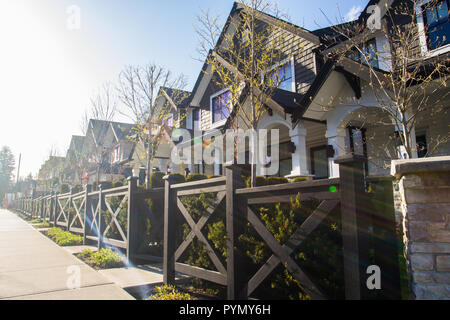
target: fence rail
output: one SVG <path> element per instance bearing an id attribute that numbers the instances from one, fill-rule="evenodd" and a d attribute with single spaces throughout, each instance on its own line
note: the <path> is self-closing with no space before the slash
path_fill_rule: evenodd
<path id="1" fill-rule="evenodd" d="M 362 158 L 353 155 L 336 160 L 340 169 L 340 178 L 247 188 L 243 184 L 244 167 L 236 165 L 226 166 L 224 177 L 175 184 L 174 176 L 165 176 L 165 187 L 146 190 L 137 187 L 137 177 L 129 177 L 127 186 L 103 190 L 101 186 L 94 192 L 89 184 L 84 191 L 77 193 L 54 194 L 16 199 L 12 204 L 12 208 L 33 218 L 40 217 L 53 225 L 84 236 L 84 243 L 95 243 L 99 248 L 111 246 L 123 249 L 128 259 L 155 260 L 163 261 L 163 279 L 166 284 L 175 283 L 175 271 L 226 286 L 228 299 L 245 299 L 251 296 L 274 271 L 284 267 L 312 299 L 328 299 L 327 294 L 314 278 L 293 257 L 294 252 L 303 244 L 309 241 L 311 236 L 330 215 L 338 209 L 341 228 L 341 240 L 345 293 L 345 299 L 367 299 L 375 297 L 366 286 L 366 268 L 373 262 L 383 270 L 382 279 L 386 285 L 378 297 L 400 299 L 398 255 L 396 244 L 394 212 L 391 180 L 380 177 L 365 179 Z M 254 207 L 291 201 L 312 202 L 316 204 L 307 217 L 296 228 L 284 243 L 279 243 Z M 248 227 L 252 228 L 270 250 L 270 256 L 265 263 L 249 273 L 241 267 L 244 263 L 239 247 L 239 237 L 245 233 Z M 208 223 L 219 216 L 223 217 L 226 236 L 226 256 L 222 255 L 204 232 Z M 209 269 L 181 261 L 194 240 L 203 246 L 214 268 Z M 215 197 L 196 221 L 182 199 L 211 193 Z M 187 230 L 182 238 L 176 229 L 185 224 Z M 151 232 L 144 231 L 151 225 Z M 150 249 L 149 243 L 155 244 Z"/>

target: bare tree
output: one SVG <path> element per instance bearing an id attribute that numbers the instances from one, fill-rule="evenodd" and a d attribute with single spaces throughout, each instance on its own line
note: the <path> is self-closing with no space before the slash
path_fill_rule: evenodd
<path id="1" fill-rule="evenodd" d="M 134 143 L 142 142 L 146 147 L 147 188 L 150 184 L 151 162 L 154 156 L 154 152 L 159 141 L 158 136 L 154 136 L 154 131 L 160 126 L 163 118 L 168 114 L 169 110 L 157 110 L 155 103 L 158 97 L 158 92 L 161 87 L 168 87 L 178 89 L 183 89 L 187 84 L 187 79 L 183 74 L 177 75 L 173 75 L 171 71 L 154 63 L 151 63 L 145 66 L 126 66 L 119 75 L 117 90 L 119 98 L 123 106 L 123 110 L 119 112 L 128 117 L 135 123 L 134 130 Z M 180 101 L 184 98 L 180 96 L 176 99 Z"/>
<path id="2" fill-rule="evenodd" d="M 444 116 L 448 113 L 448 105 L 449 91 L 447 87 L 450 71 L 448 58 L 436 57 L 432 58 L 421 53 L 419 38 L 426 38 L 429 30 L 426 25 L 421 31 L 416 22 L 420 1 L 414 0 L 409 0 L 390 6 L 384 0 L 385 6 L 381 11 L 386 12 L 378 28 L 368 28 L 365 22 L 339 25 L 333 28 L 340 37 L 338 44 L 334 44 L 326 53 L 338 62 L 351 67 L 356 61 L 359 65 L 355 72 L 367 75 L 367 83 L 387 120 L 376 119 L 375 124 L 393 126 L 397 134 L 397 139 L 403 150 L 399 154 L 403 158 L 412 158 L 418 150 L 418 146 L 414 143 L 416 125 L 426 117 L 432 118 L 438 114 Z M 450 140 L 449 133 L 435 137 L 430 141 L 427 155 L 431 155 L 442 144 Z M 389 40 L 381 47 L 377 47 L 373 40 L 375 36 Z M 424 11 L 436 3 L 430 2 L 423 6 Z"/>
<path id="3" fill-rule="evenodd" d="M 111 82 L 105 82 L 90 100 L 91 104 L 91 118 L 100 120 L 111 121 L 113 120 L 116 114 L 117 108 L 117 97 L 115 96 L 115 92 L 114 87 Z"/>
<path id="4" fill-rule="evenodd" d="M 111 82 L 106 82 L 95 91 L 90 99 L 90 104 L 89 108 L 84 111 L 80 120 L 80 128 L 83 134 L 86 134 L 88 127 L 90 119 L 102 120 L 106 121 L 110 121 L 114 120 L 118 110 L 118 104 L 119 100 L 116 94 L 115 87 Z"/>
<path id="5" fill-rule="evenodd" d="M 278 64 L 287 56 L 280 49 L 281 43 L 285 41 L 284 34 L 275 32 L 284 27 L 285 22 L 280 19 L 274 19 L 275 23 L 270 24 L 260 21 L 261 12 L 270 12 L 273 16 L 280 15 L 280 10 L 269 1 L 261 0 L 243 0 L 238 2 L 243 9 L 239 11 L 236 19 L 231 19 L 230 27 L 235 33 L 224 33 L 220 45 L 215 46 L 207 58 L 207 64 L 211 66 L 212 80 L 221 88 L 230 90 L 231 98 L 227 105 L 229 109 L 228 113 L 234 115 L 231 125 L 235 128 L 242 126 L 256 130 L 258 122 L 267 110 L 272 97 L 284 78 L 282 65 Z M 217 24 L 217 19 L 211 18 L 209 12 L 203 12 L 203 16 L 199 16 L 197 20 L 201 22 L 196 28 L 200 44 L 200 48 L 204 48 L 205 44 L 212 44 L 217 37 L 216 30 L 221 29 Z M 256 180 L 256 165 L 254 159 L 256 155 L 256 141 L 251 141 L 252 150 L 251 173 L 251 183 L 254 187 Z M 245 91 L 250 100 L 250 107 L 244 107 L 247 101 L 241 98 Z"/>

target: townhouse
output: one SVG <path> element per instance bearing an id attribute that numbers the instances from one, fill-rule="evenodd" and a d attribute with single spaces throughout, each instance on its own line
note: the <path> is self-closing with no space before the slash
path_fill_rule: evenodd
<path id="1" fill-rule="evenodd" d="M 280 57 L 272 69 L 283 74 L 276 89 L 266 103 L 267 110 L 258 121 L 256 129 L 279 129 L 279 169 L 276 175 L 290 178 L 301 177 L 316 179 L 339 176 L 338 167 L 334 162 L 337 157 L 348 152 L 363 154 L 367 157 L 366 172 L 370 175 L 388 174 L 390 160 L 405 156 L 398 141 L 398 129 L 383 109 L 377 96 L 380 88 L 375 87 L 370 72 L 388 75 L 395 74 L 392 50 L 398 50 L 388 34 L 367 27 L 371 16 L 368 9 L 381 1 L 370 1 L 357 20 L 340 25 L 312 31 L 293 25 L 261 11 L 258 16 L 261 28 L 270 24 L 284 41 L 279 45 Z M 220 87 L 214 79 L 215 75 L 207 59 L 185 104 L 186 121 L 180 125 L 191 130 L 196 129 L 201 133 L 189 141 L 178 141 L 178 147 L 191 147 L 191 155 L 196 145 L 208 146 L 211 138 L 216 139 L 218 130 L 222 135 L 236 121 L 230 101 L 230 88 Z M 448 69 L 449 34 L 450 26 L 448 11 L 448 1 L 428 1 L 408 2 L 409 7 L 414 5 L 415 15 L 409 20 L 397 15 L 386 15 L 403 1 L 387 1 L 389 10 L 381 10 L 381 22 L 386 23 L 396 23 L 416 30 L 416 54 L 426 67 L 427 61 L 438 60 Z M 438 97 L 443 108 L 436 112 L 432 112 L 433 99 L 429 101 L 430 107 L 417 115 L 412 132 L 413 157 L 448 155 L 450 151 L 449 134 L 448 91 L 444 85 L 425 94 Z M 182 166 L 177 167 L 176 171 L 183 173 L 187 166 L 190 173 L 223 174 L 222 163 L 226 162 L 223 151 L 214 163 L 196 162 L 188 155 L 189 160 Z M 351 29 L 355 26 L 363 26 L 354 37 L 365 34 L 364 43 L 365 57 L 377 57 L 364 60 L 358 55 L 348 54 L 350 41 L 341 35 L 337 30 Z M 229 34 L 237 31 L 232 22 L 239 18 L 239 13 L 249 8 L 235 2 L 216 46 L 212 54 L 219 52 Z M 244 89 L 241 98 L 247 106 L 251 97 Z M 421 85 L 413 83 L 410 90 L 412 95 Z M 265 175 L 264 166 L 257 167 L 257 174 Z M 448 75 L 444 71 L 445 83 Z M 391 21 L 392 16 L 399 21 Z M 437 145 L 431 144 L 439 139 Z M 165 127 L 171 127 L 170 121 Z M 223 64 L 228 64 L 225 58 Z"/>

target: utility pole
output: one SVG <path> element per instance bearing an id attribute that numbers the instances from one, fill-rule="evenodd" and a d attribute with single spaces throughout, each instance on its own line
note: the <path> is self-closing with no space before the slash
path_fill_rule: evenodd
<path id="1" fill-rule="evenodd" d="M 21 161 L 21 152 L 19 155 L 19 159 L 17 172 L 16 185 L 18 184 L 20 171 Z"/>

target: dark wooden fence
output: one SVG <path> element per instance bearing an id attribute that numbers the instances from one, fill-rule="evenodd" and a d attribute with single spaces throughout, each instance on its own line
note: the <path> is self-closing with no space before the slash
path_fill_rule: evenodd
<path id="1" fill-rule="evenodd" d="M 365 179 L 362 158 L 351 154 L 336 160 L 340 167 L 340 178 L 319 180 L 250 188 L 243 188 L 243 168 L 237 165 L 228 166 L 224 177 L 215 178 L 185 183 L 174 183 L 173 176 L 165 176 L 165 187 L 147 190 L 137 188 L 136 178 L 130 178 L 127 186 L 112 189 L 92 191 L 89 184 L 84 192 L 16 199 L 12 208 L 32 217 L 41 217 L 53 225 L 83 235 L 86 243 L 94 241 L 99 247 L 112 246 L 125 250 L 128 259 L 163 260 L 163 277 L 166 284 L 175 283 L 175 274 L 178 272 L 226 286 L 228 299 L 247 299 L 279 267 L 284 266 L 312 299 L 328 299 L 327 295 L 312 277 L 291 256 L 334 210 L 340 210 L 342 241 L 342 253 L 346 299 L 400 299 L 398 253 L 392 190 L 392 182 L 385 177 Z M 256 205 L 291 202 L 294 197 L 302 201 L 314 201 L 319 204 L 291 236 L 286 243 L 279 243 L 252 207 Z M 247 274 L 241 268 L 243 259 L 238 247 L 238 240 L 249 224 L 272 251 L 270 258 L 253 274 Z M 226 260 L 217 250 L 202 230 L 217 212 L 225 207 Z M 215 271 L 179 261 L 195 238 L 203 245 Z M 182 197 L 199 195 L 213 192 L 217 197 L 196 222 L 182 201 Z M 142 211 L 151 222 L 151 233 L 161 240 L 161 251 L 143 252 L 140 248 L 150 241 L 142 229 Z M 368 276 L 367 267 L 374 264 L 381 268 L 382 290 L 369 290 L 366 284 Z M 188 224 L 189 232 L 180 240 L 178 230 L 181 224 Z M 160 209 L 150 208 L 148 200 L 162 202 Z"/>
<path id="2" fill-rule="evenodd" d="M 151 255 L 144 252 L 139 252 L 138 220 L 140 215 L 148 215 L 154 227 L 162 230 L 163 218 L 163 212 L 159 215 L 152 212 L 149 207 L 145 204 L 145 200 L 156 198 L 163 198 L 164 188 L 158 188 L 147 190 L 137 188 L 137 178 L 130 177 L 126 186 L 103 190 L 101 184 L 98 191 L 92 191 L 91 185 L 87 185 L 84 191 L 78 193 L 52 194 L 35 197 L 28 197 L 17 199 L 11 204 L 10 208 L 16 210 L 30 218 L 39 218 L 48 222 L 50 226 L 55 226 L 74 233 L 83 235 L 85 244 L 96 244 L 98 248 L 107 247 L 113 247 L 122 249 L 129 260 L 135 257 L 141 260 L 162 261 L 162 251 L 159 255 Z"/>

